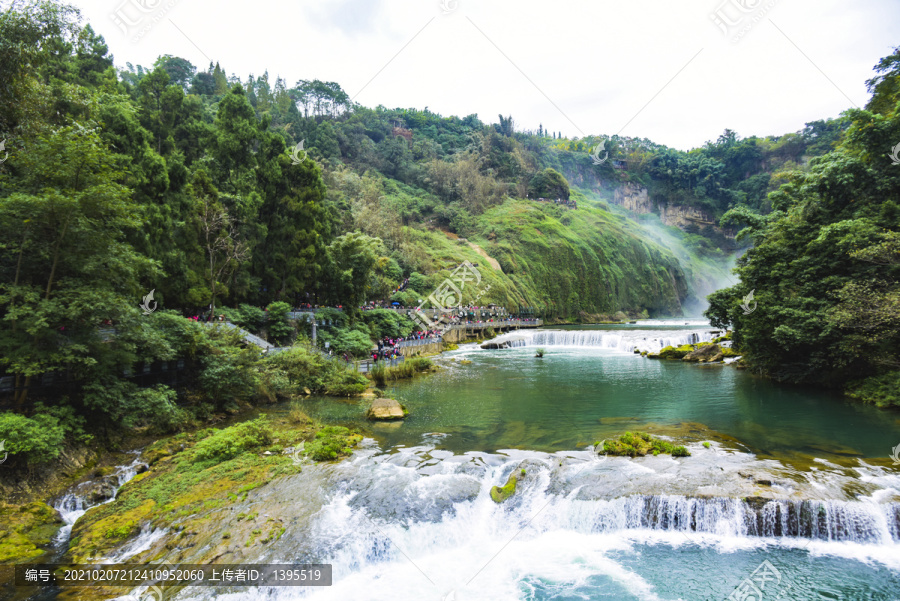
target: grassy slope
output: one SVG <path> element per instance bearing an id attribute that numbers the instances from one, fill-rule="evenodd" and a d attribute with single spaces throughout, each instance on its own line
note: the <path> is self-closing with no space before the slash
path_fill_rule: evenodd
<path id="1" fill-rule="evenodd" d="M 475 234 L 469 239 L 501 263 L 503 274 L 497 271 L 464 241 L 452 239 L 443 232 L 405 228 L 406 242 L 419 257 L 417 269 L 426 273 L 451 269 L 466 259 L 479 267 L 485 283 L 492 285 L 487 300 L 510 307 L 522 305 L 545 309 L 561 317 L 575 318 L 581 313 L 611 316 L 621 310 L 635 315 L 647 311 L 650 315 L 679 314 L 690 287 L 684 272 L 672 252 L 646 237 L 636 224 L 623 216 L 583 203 L 575 210 L 525 200 L 510 199 L 479 217 Z M 431 279 L 436 285 L 449 271 L 443 271 Z"/>

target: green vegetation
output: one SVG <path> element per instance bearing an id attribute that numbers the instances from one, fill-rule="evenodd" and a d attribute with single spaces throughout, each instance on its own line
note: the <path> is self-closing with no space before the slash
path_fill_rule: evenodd
<path id="1" fill-rule="evenodd" d="M 291 456 L 281 453 L 280 448 L 305 442 L 305 453 L 315 461 L 329 461 L 347 454 L 362 437 L 342 427 L 322 427 L 308 422 L 299 425 L 291 421 L 261 417 L 225 428 L 182 433 L 157 441 L 145 450 L 142 458 L 152 465 L 152 469 L 136 476 L 120 490 L 114 501 L 94 507 L 76 523 L 70 547 L 70 556 L 77 562 L 98 557 L 140 532 L 142 526 L 173 528 L 184 536 L 209 528 L 209 512 L 245 499 L 256 490 L 278 477 L 296 473 L 299 469 Z M 254 541 L 263 534 L 256 512 L 236 515 L 234 530 L 221 537 L 245 541 L 253 535 Z M 270 542 L 284 532 L 280 524 L 273 524 L 263 539 Z"/>
<path id="2" fill-rule="evenodd" d="M 104 443 L 129 431 L 171 433 L 253 404 L 289 399 L 306 391 L 348 396 L 365 390 L 364 378 L 308 348 L 309 324 L 288 319 L 289 308 L 302 303 L 340 305 L 344 310 L 324 312 L 318 338 L 340 355 L 366 356 L 375 338 L 407 335 L 416 325 L 391 311 L 359 311 L 361 305 L 377 298 L 415 306 L 467 259 L 482 272 L 480 301 L 563 321 L 620 321 L 630 317 L 680 314 L 716 287 L 712 273 L 725 273 L 725 255 L 752 241 L 738 265 L 741 284 L 713 295 L 708 315 L 719 326 L 729 326 L 753 368 L 783 380 L 851 386 L 856 397 L 893 405 L 898 359 L 898 179 L 887 152 L 900 135 L 897 99 L 898 54 L 879 62 L 869 105 L 835 120 L 811 122 L 801 132 L 766 138 L 741 138 L 730 129 L 704 147 L 683 153 L 642 139 L 590 136 L 577 140 L 517 129 L 511 115 L 492 123 L 416 110 L 355 105 L 337 83 L 303 80 L 293 86 L 267 73 L 241 80 L 216 63 L 200 70 L 185 59 L 164 54 L 150 67 L 115 68 L 108 46 L 73 8 L 55 0 L 15 2 L 0 18 L 4 83 L 0 88 L 0 126 L 9 155 L 0 170 L 0 376 L 12 378 L 12 410 L 0 414 L 0 434 L 8 435 L 11 466 L 19 471 L 54 457 L 61 447 L 100 434 Z M 233 331 L 196 322 L 208 310 L 292 350 L 265 358 Z M 648 204 L 637 222 L 613 202 L 626 183 L 631 191 L 646 189 Z M 656 223 L 662 205 L 692 214 L 683 231 Z M 594 166 L 588 151 L 601 141 L 614 159 Z M 528 195 L 575 200 L 578 209 L 527 200 Z M 739 301 L 754 290 L 761 309 L 744 316 Z M 146 316 L 138 304 L 152 290 L 159 309 Z M 308 150 L 298 163 L 289 150 L 302 139 Z M 178 391 L 167 376 L 178 362 Z M 743 225 L 740 242 L 728 235 Z"/>
<path id="3" fill-rule="evenodd" d="M 513 495 L 515 495 L 518 478 L 516 474 L 512 473 L 509 477 L 505 485 L 501 487 L 497 486 L 492 487 L 490 493 L 492 500 L 496 503 L 502 503 Z M 522 469 L 522 475 L 526 472 Z"/>
<path id="4" fill-rule="evenodd" d="M 535 357 L 538 358 L 543 358 L 543 357 L 545 353 L 545 349 L 541 348 L 537 348 L 536 351 Z"/>
<path id="5" fill-rule="evenodd" d="M 0 564 L 10 562 L 21 562 L 42 556 L 63 523 L 55 510 L 43 502 L 35 502 L 30 504 L 17 507 L 7 506 L 0 506 Z"/>
<path id="6" fill-rule="evenodd" d="M 338 426 L 328 426 L 317 432 L 313 441 L 305 445 L 304 453 L 316 461 L 327 461 L 336 459 L 340 456 L 350 454 L 354 445 L 362 439 L 360 435 L 351 434 L 347 428 Z"/>
<path id="7" fill-rule="evenodd" d="M 648 454 L 657 455 L 661 453 L 670 454 L 674 457 L 685 457 L 691 455 L 684 446 L 677 446 L 642 432 L 626 432 L 614 441 L 607 440 L 603 442 L 602 453 L 609 455 L 634 457 L 639 456 L 644 456 Z M 597 442 L 595 448 L 601 443 Z"/>
<path id="8" fill-rule="evenodd" d="M 900 75 L 900 48 L 876 66 L 877 76 L 867 83 L 873 96 L 864 109 L 849 109 L 845 114 L 849 128 L 831 153 L 811 160 L 808 171 L 793 173 L 781 188 L 767 196 L 773 212 L 764 214 L 735 209 L 724 216 L 723 221 L 747 224 L 741 234 L 755 244 L 738 262 L 739 284 L 711 295 L 708 315 L 716 327 L 729 327 L 750 368 L 783 381 L 813 383 L 847 389 L 852 397 L 881 405 L 900 405 L 897 383 L 900 376 L 900 208 L 900 176 L 889 155 L 900 136 L 900 94 L 895 83 Z M 759 307 L 748 315 L 741 308 L 742 301 L 752 292 Z"/>
<path id="9" fill-rule="evenodd" d="M 390 366 L 383 362 L 376 363 L 369 372 L 369 374 L 374 382 L 382 387 L 386 382 L 402 379 L 412 378 L 417 374 L 431 371 L 435 368 L 433 362 L 429 359 L 425 357 L 408 357 L 401 363 L 395 366 Z"/>
<path id="10" fill-rule="evenodd" d="M 217 463 L 233 458 L 246 451 L 266 445 L 271 442 L 272 432 L 265 418 L 261 417 L 255 420 L 246 422 L 221 430 L 216 431 L 207 437 L 201 439 L 194 448 L 194 460 L 200 462 L 209 461 Z M 197 436 L 203 436 L 203 431 Z"/>

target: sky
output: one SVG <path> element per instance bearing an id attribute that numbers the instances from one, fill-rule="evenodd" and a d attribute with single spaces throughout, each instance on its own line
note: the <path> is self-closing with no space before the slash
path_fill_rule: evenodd
<path id="1" fill-rule="evenodd" d="M 868 98 L 865 81 L 873 76 L 873 66 L 900 44 L 900 2 L 893 0 L 559 0 L 309 0 L 240 2 L 223 0 L 70 0 L 108 43 L 116 64 L 152 65 L 159 55 L 171 53 L 205 69 L 211 59 L 242 79 L 268 71 L 272 85 L 279 75 L 291 86 L 303 78 L 337 82 L 362 105 L 427 109 L 445 116 L 477 114 L 484 122 L 498 122 L 497 114 L 512 115 L 519 130 L 536 130 L 540 126 L 568 137 L 615 134 L 643 138 L 686 151 L 715 139 L 728 127 L 743 137 L 775 135 L 801 130 L 806 122 L 839 116 L 845 109 L 864 106 Z"/>

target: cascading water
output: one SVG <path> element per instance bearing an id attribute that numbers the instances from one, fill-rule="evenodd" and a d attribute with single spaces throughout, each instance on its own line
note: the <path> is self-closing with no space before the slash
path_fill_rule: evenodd
<path id="1" fill-rule="evenodd" d="M 518 331 L 499 336 L 490 343 L 508 348 L 538 346 L 583 347 L 593 347 L 628 353 L 632 353 L 636 348 L 642 351 L 657 351 L 668 346 L 678 346 L 710 341 L 723 333 L 709 328 L 691 331 L 637 330 L 628 332 L 621 330 L 615 331 L 593 330 L 552 330 Z"/>
<path id="2" fill-rule="evenodd" d="M 98 484 L 98 480 L 92 480 L 80 483 L 61 496 L 53 505 L 63 519 L 64 525 L 57 534 L 54 543 L 59 548 L 64 547 L 70 538 L 72 529 L 77 520 L 87 512 L 91 507 L 113 501 L 119 488 L 130 480 L 136 475 L 143 464 L 140 460 L 140 451 L 133 451 L 136 456 L 131 463 L 115 467 L 112 475 L 105 477 L 102 481 L 111 485 L 114 480 L 115 484 L 112 495 L 98 502 L 92 502 L 89 498 L 89 490 Z"/>
<path id="3" fill-rule="evenodd" d="M 587 451 L 552 455 L 526 451 L 510 451 L 508 456 L 483 453 L 456 455 L 424 446 L 386 454 L 369 450 L 332 469 L 333 492 L 309 525 L 293 531 L 253 560 L 332 563 L 335 585 L 326 589 L 258 589 L 226 592 L 195 589 L 187 598 L 236 600 L 343 599 L 362 596 L 368 600 L 443 600 L 453 590 L 456 599 L 723 599 L 744 575 L 743 557 L 767 556 L 788 572 L 778 558 L 796 559 L 807 545 L 829 561 L 861 560 L 897 571 L 900 567 L 900 502 L 874 502 L 873 497 L 840 500 L 733 498 L 641 493 L 648 482 L 686 481 L 696 489 L 718 476 L 701 475 L 689 468 L 675 475 L 660 467 L 687 463 L 662 458 L 593 460 Z M 708 578 L 715 596 L 669 593 L 669 580 L 680 562 L 688 562 L 694 571 L 713 558 L 718 563 Z M 525 469 L 514 496 L 502 504 L 492 502 L 489 489 Z M 655 562 L 656 573 L 634 557 L 660 552 L 679 546 L 677 562 Z M 732 459 L 745 465 L 756 461 L 750 455 L 735 453 Z M 838 493 L 830 480 L 830 495 Z M 893 496 L 897 490 L 880 488 Z M 797 593 L 791 599 L 810 598 Z M 754 559 L 750 571 L 762 560 Z"/>

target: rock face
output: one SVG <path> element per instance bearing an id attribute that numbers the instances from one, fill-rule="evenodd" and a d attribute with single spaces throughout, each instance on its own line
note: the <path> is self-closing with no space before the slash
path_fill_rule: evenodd
<path id="1" fill-rule="evenodd" d="M 381 398 L 374 400 L 367 412 L 367 418 L 370 420 L 392 420 L 403 419 L 408 415 L 408 411 L 397 401 L 393 399 Z"/>
<path id="2" fill-rule="evenodd" d="M 717 344 L 712 344 L 700 347 L 684 356 L 681 361 L 700 362 L 712 362 L 721 361 L 723 358 L 723 353 Z"/>
<path id="3" fill-rule="evenodd" d="M 717 225 L 714 217 L 694 207 L 671 205 L 664 203 L 657 203 L 650 199 L 648 191 L 645 187 L 632 183 L 626 183 L 615 190 L 613 202 L 637 214 L 657 213 L 664 225 L 675 226 L 685 230 L 691 224 L 701 227 L 710 226 L 730 237 L 734 235 L 728 230 L 721 230 Z"/>

